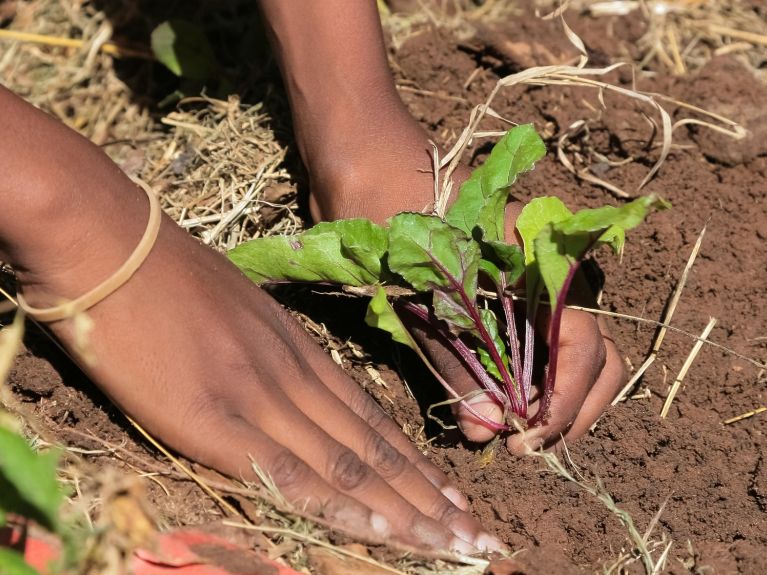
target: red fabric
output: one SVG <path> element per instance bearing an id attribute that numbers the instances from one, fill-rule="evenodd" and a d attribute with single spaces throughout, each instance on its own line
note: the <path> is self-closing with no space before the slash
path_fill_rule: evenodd
<path id="1" fill-rule="evenodd" d="M 295 571 L 251 550 L 240 547 L 213 535 L 193 530 L 182 530 L 158 535 L 154 550 L 138 549 L 134 554 L 132 564 L 132 572 L 136 575 L 260 575 L 300 575 Z M 58 542 L 33 536 L 26 537 L 24 526 L 18 525 L 0 533 L 0 546 L 19 548 L 23 542 L 25 560 L 44 575 L 49 573 L 48 566 L 58 556 L 59 550 Z"/>

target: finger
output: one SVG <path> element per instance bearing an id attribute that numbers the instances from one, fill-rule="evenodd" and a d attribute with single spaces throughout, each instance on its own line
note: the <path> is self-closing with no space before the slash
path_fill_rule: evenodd
<path id="1" fill-rule="evenodd" d="M 350 447 L 369 465 L 420 511 L 448 526 L 458 537 L 469 542 L 481 551 L 505 549 L 504 544 L 482 529 L 481 525 L 468 514 L 468 501 L 449 480 L 446 475 L 423 455 L 386 414 L 377 403 L 310 341 L 310 346 L 305 355 L 307 363 L 311 365 L 328 389 L 308 394 L 292 394 L 297 406 L 312 419 L 318 422 L 328 418 L 334 425 L 324 426 L 336 440 Z"/>
<path id="2" fill-rule="evenodd" d="M 625 384 L 627 377 L 625 366 L 603 318 L 599 318 L 599 327 L 604 340 L 606 351 L 606 363 L 594 386 L 589 393 L 576 419 L 565 436 L 566 440 L 576 439 L 587 432 L 613 400 Z"/>
<path id="3" fill-rule="evenodd" d="M 449 529 L 459 538 L 480 550 L 502 550 L 502 543 L 487 533 L 473 517 L 458 507 L 433 484 L 396 448 L 379 431 L 389 418 L 368 396 L 357 387 L 357 393 L 348 398 L 349 404 L 343 401 L 324 386 L 308 382 L 311 389 L 298 391 L 295 386 L 286 387 L 285 392 L 308 418 L 327 431 L 329 436 L 352 451 L 381 478 L 408 502 L 424 515 L 430 517 Z M 349 379 L 334 363 L 335 370 L 330 375 L 332 379 Z M 398 430 L 394 436 L 406 439 Z"/>
<path id="4" fill-rule="evenodd" d="M 295 456 L 304 462 L 333 488 L 356 499 L 388 520 L 393 536 L 402 541 L 432 549 L 454 550 L 463 553 L 477 552 L 475 547 L 455 536 L 446 526 L 422 513 L 398 493 L 348 446 L 337 441 L 319 425 L 301 412 L 283 392 L 280 386 L 275 386 L 253 398 L 243 397 L 242 411 L 253 425 L 257 426 L 275 442 L 288 446 Z M 306 381 L 312 377 L 308 366 L 303 364 L 304 376 L 289 373 L 290 365 L 284 368 L 283 378 L 288 375 L 286 389 L 304 378 L 303 388 L 307 394 L 314 394 L 317 387 L 313 384 L 306 385 Z M 339 426 L 344 423 L 332 418 L 339 414 L 331 412 L 325 426 Z M 318 395 L 313 395 L 311 400 L 322 401 Z"/>
<path id="5" fill-rule="evenodd" d="M 278 443 L 243 419 L 229 417 L 223 412 L 211 418 L 215 410 L 205 409 L 196 419 L 199 432 L 198 452 L 186 454 L 199 462 L 236 477 L 257 480 L 250 458 L 270 477 L 283 496 L 297 508 L 315 516 L 322 517 L 334 526 L 373 540 L 380 540 L 391 536 L 391 525 L 385 516 L 372 510 L 364 504 L 332 487 L 289 449 Z M 243 460 L 235 461 L 231 457 L 232 452 L 243 454 Z M 221 445 L 226 445 L 228 449 L 221 449 Z"/>
<path id="6" fill-rule="evenodd" d="M 603 338 L 594 315 L 584 311 L 565 309 L 562 313 L 556 383 L 551 400 L 549 419 L 544 425 L 534 428 L 523 434 L 516 434 L 508 438 L 507 445 L 511 452 L 523 454 L 529 449 L 536 449 L 550 446 L 569 430 L 589 393 L 605 365 L 606 359 L 606 350 Z"/>
<path id="7" fill-rule="evenodd" d="M 403 455 L 435 486 L 449 499 L 462 510 L 468 510 L 469 506 L 468 500 L 460 492 L 442 470 L 428 460 L 416 447 L 391 418 L 387 416 L 376 402 L 355 382 L 348 377 L 339 377 L 340 368 L 309 339 L 305 356 L 327 388 L 358 416 L 367 422 L 373 420 L 379 423 L 375 427 L 382 436 Z M 305 335 L 303 331 L 299 334 L 295 334 L 299 341 Z"/>
<path id="8" fill-rule="evenodd" d="M 415 317 L 408 325 L 417 341 L 427 352 L 437 370 L 461 397 L 467 397 L 466 401 L 473 410 L 492 421 L 503 423 L 503 410 L 489 393 L 476 393 L 482 389 L 454 349 L 440 338 L 431 328 Z M 451 406 L 454 416 L 461 431 L 469 441 L 483 443 L 492 439 L 497 433 L 472 414 L 464 404 L 455 402 Z"/>

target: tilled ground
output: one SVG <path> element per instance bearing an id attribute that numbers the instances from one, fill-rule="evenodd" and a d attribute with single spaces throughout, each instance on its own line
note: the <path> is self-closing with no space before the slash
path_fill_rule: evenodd
<path id="1" fill-rule="evenodd" d="M 591 484 L 599 479 L 621 508 L 630 513 L 641 533 L 666 502 L 650 540 L 672 542 L 668 573 L 764 573 L 767 569 L 767 472 L 765 468 L 767 417 L 763 414 L 726 426 L 722 421 L 765 404 L 765 371 L 721 349 L 704 345 L 666 419 L 658 417 L 663 400 L 695 340 L 670 331 L 657 359 L 644 376 L 634 397 L 607 412 L 590 436 L 570 446 L 570 457 Z M 707 224 L 707 233 L 672 322 L 677 328 L 700 334 L 711 315 L 719 320 L 710 338 L 750 358 L 767 359 L 764 319 L 767 315 L 767 259 L 764 254 L 767 188 L 767 89 L 748 67 L 731 57 L 718 57 L 692 75 L 675 77 L 662 73 L 636 76 L 638 89 L 666 94 L 741 121 L 753 134 L 739 143 L 702 128 L 678 128 L 671 155 L 645 191 L 655 191 L 673 203 L 673 210 L 656 214 L 629 236 L 622 262 L 598 254 L 606 279 L 601 303 L 608 310 L 659 320 L 701 228 Z M 442 436 L 431 449 L 431 456 L 453 476 L 471 500 L 474 512 L 513 547 L 529 549 L 522 557 L 533 573 L 564 573 L 600 570 L 631 549 L 624 526 L 594 496 L 546 470 L 539 459 L 513 457 L 500 450 L 491 464 L 480 466 L 476 447 L 450 444 Z M 481 28 L 468 40 L 446 30 L 422 32 L 391 51 L 391 59 L 405 103 L 439 143 L 450 145 L 463 128 L 473 106 L 483 101 L 499 77 L 529 66 L 553 63 L 575 55 L 556 22 L 543 23 L 522 17 Z M 653 127 L 642 114 L 653 114 L 633 100 L 608 93 L 602 110 L 595 90 L 558 87 L 526 87 L 502 91 L 492 107 L 503 116 L 517 122 L 534 122 L 553 151 L 560 135 L 577 120 L 586 120 L 590 136 L 573 140 L 596 174 L 632 194 L 657 157 Z M 41 339 L 33 335 L 10 380 L 16 395 L 65 442 L 84 447 L 103 447 L 81 435 L 89 432 L 127 451 L 131 463 L 145 470 L 154 458 L 130 432 L 124 418 Z M 412 430 L 423 424 L 420 408 L 404 393 L 400 357 L 383 338 L 345 325 L 337 311 L 358 309 L 345 303 L 307 302 L 288 293 L 283 297 L 330 330 L 330 342 L 356 341 L 366 358 L 342 352 L 342 364 L 380 399 L 398 421 Z M 574 178 L 551 153 L 514 188 L 521 200 L 545 193 L 558 195 L 573 209 L 616 201 L 609 192 Z M 583 37 L 596 65 L 633 52 L 643 29 L 635 20 L 572 18 L 571 26 Z M 165 523 L 172 525 L 214 519 L 219 513 L 213 504 L 184 483 L 171 483 L 171 498 L 153 487 Z M 629 320 L 612 321 L 614 337 L 631 366 L 639 367 L 650 349 L 655 327 Z M 616 71 L 609 80 L 630 88 L 631 73 Z M 380 373 L 389 390 L 373 383 L 366 361 Z M 598 158 L 617 160 L 631 156 L 635 161 L 616 167 Z M 683 113 L 669 103 L 668 109 L 678 119 Z M 479 148 L 475 162 L 488 150 Z"/>

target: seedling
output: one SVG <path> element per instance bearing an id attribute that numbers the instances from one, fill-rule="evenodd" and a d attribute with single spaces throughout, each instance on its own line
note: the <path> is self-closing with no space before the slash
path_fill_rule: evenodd
<path id="1" fill-rule="evenodd" d="M 619 254 L 624 245 L 625 231 L 638 225 L 652 208 L 665 208 L 668 204 L 651 194 L 617 207 L 609 206 L 572 213 L 557 197 L 536 198 L 524 207 L 515 225 L 523 247 L 505 243 L 505 207 L 518 174 L 530 170 L 545 153 L 545 146 L 531 124 L 512 128 L 496 145 L 485 163 L 476 169 L 461 187 L 457 199 L 442 218 L 434 214 L 403 212 L 391 217 L 383 227 L 362 218 L 321 223 L 300 234 L 251 240 L 230 252 L 231 259 L 256 283 L 303 282 L 347 286 L 352 292 L 371 296 L 365 322 L 390 333 L 393 339 L 415 350 L 451 396 L 493 431 L 511 429 L 511 414 L 530 425 L 545 422 L 556 380 L 560 325 L 568 291 L 581 262 L 590 250 L 606 244 Z M 484 390 L 501 406 L 507 416 L 500 424 L 481 415 L 436 372 L 406 327 L 410 315 L 428 323 L 441 338 L 457 352 Z M 537 413 L 529 417 L 528 410 L 534 378 L 533 368 L 536 320 L 541 305 L 550 305 L 548 365 L 543 376 L 543 391 Z M 516 302 L 511 290 L 524 287 L 526 299 Z M 517 332 L 516 314 L 524 314 L 524 328 Z"/>

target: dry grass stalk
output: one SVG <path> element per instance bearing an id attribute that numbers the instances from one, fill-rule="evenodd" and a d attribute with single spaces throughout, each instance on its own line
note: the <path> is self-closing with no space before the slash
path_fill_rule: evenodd
<path id="1" fill-rule="evenodd" d="M 557 142 L 557 157 L 565 168 L 577 177 L 583 180 L 605 189 L 620 199 L 630 199 L 631 195 L 619 187 L 605 180 L 594 175 L 590 170 L 590 166 L 586 165 L 581 168 L 576 168 L 569 158 L 566 151 L 569 140 L 582 134 L 588 134 L 588 123 L 584 120 L 578 120 L 572 124 L 562 133 Z M 620 162 L 611 162 L 606 157 L 600 159 L 608 165 L 622 165 L 634 160 L 630 157 Z"/>
<path id="2" fill-rule="evenodd" d="M 223 521 L 225 525 L 252 531 L 287 537 L 306 544 L 329 550 L 338 555 L 366 563 L 388 572 L 398 575 L 406 575 L 405 573 L 391 566 L 377 561 L 368 556 L 361 555 L 343 547 L 339 547 L 307 534 L 301 533 L 295 530 L 286 528 L 260 525 L 244 524 L 240 524 L 227 521 Z"/>
<path id="3" fill-rule="evenodd" d="M 694 340 L 700 341 L 704 344 L 716 348 L 745 361 L 758 368 L 763 369 L 767 369 L 767 364 L 762 363 L 755 359 L 742 354 L 733 349 L 718 343 L 709 339 L 702 339 L 700 336 L 664 322 L 642 317 L 599 309 L 573 305 L 567 305 L 567 309 L 574 309 L 584 311 L 598 315 L 603 315 L 615 318 L 641 323 L 651 324 L 656 327 L 665 329 L 685 336 Z"/>
<path id="4" fill-rule="evenodd" d="M 166 448 L 133 419 L 126 415 L 126 417 L 137 431 L 152 445 L 166 457 L 180 470 L 192 480 L 206 493 L 211 497 L 224 509 L 232 515 L 236 517 L 240 517 L 246 524 L 250 523 L 247 517 L 219 495 L 214 489 L 210 487 L 206 481 L 169 452 Z"/>
<path id="5" fill-rule="evenodd" d="M 477 24 L 506 20 L 522 12 L 515 3 L 507 0 L 486 0 L 479 5 L 471 0 L 417 0 L 417 9 L 401 13 L 392 11 L 385 0 L 378 0 L 379 13 L 383 24 L 390 37 L 391 43 L 395 49 L 399 49 L 407 39 L 431 27 L 449 30 L 459 39 L 466 39 L 476 34 Z"/>
<path id="6" fill-rule="evenodd" d="M 5 396 L 8 393 L 4 384 L 20 349 L 24 331 L 24 312 L 17 312 L 11 325 L 5 327 L 0 330 L 0 402 L 4 405 L 8 403 Z"/>
<path id="7" fill-rule="evenodd" d="M 652 552 L 648 545 L 648 541 L 638 530 L 630 514 L 617 506 L 613 498 L 604 486 L 601 480 L 597 477 L 594 485 L 587 483 L 578 469 L 570 458 L 569 453 L 565 445 L 565 453 L 569 463 L 580 478 L 576 478 L 565 466 L 554 453 L 542 451 L 529 451 L 528 455 L 543 459 L 549 469 L 558 475 L 575 484 L 588 493 L 595 497 L 613 514 L 617 517 L 620 522 L 626 529 L 630 540 L 643 564 L 646 575 L 654 575 L 661 572 L 665 565 L 668 550 L 666 549 L 656 561 L 652 556 Z"/>
<path id="8" fill-rule="evenodd" d="M 284 166 L 286 149 L 278 140 L 271 126 L 272 120 L 262 104 L 251 106 L 242 105 L 236 96 L 225 101 L 208 98 L 187 98 L 180 103 L 177 109 L 161 121 L 172 128 L 170 136 L 146 146 L 147 161 L 141 166 L 141 177 L 160 190 L 160 197 L 165 211 L 183 227 L 210 245 L 223 251 L 252 238 L 275 234 L 292 234 L 303 228 L 303 222 L 296 214 L 297 209 L 295 185 Z"/>
<path id="9" fill-rule="evenodd" d="M 737 44 L 737 52 L 748 61 L 752 68 L 758 69 L 767 57 L 767 22 L 759 14 L 756 7 L 750 7 L 740 0 L 721 2 L 713 0 L 620 0 L 604 1 L 582 0 L 574 3 L 576 8 L 587 11 L 595 17 L 635 15 L 646 20 L 648 30 L 638 43 L 643 55 L 640 59 L 640 67 L 644 68 L 658 62 L 673 73 L 683 74 L 701 67 L 717 55 Z"/>
<path id="10" fill-rule="evenodd" d="M 666 417 L 673 401 L 680 388 L 682 383 L 703 345 L 703 341 L 707 338 L 717 322 L 717 318 L 710 318 L 708 324 L 701 334 L 700 338 L 695 343 L 675 380 L 662 408 L 660 415 L 663 419 Z"/>
<path id="11" fill-rule="evenodd" d="M 587 61 L 582 41 L 564 24 L 567 36 L 582 55 L 578 66 L 558 65 L 535 67 L 499 79 L 484 103 L 475 107 L 471 114 L 469 123 L 452 148 L 442 159 L 441 167 L 447 168 L 443 183 L 442 195 L 449 195 L 447 183 L 460 162 L 462 155 L 477 136 L 478 128 L 484 116 L 492 111 L 491 104 L 501 89 L 514 87 L 520 85 L 582 87 L 596 89 L 601 103 L 604 107 L 604 92 L 610 92 L 634 99 L 654 109 L 660 118 L 661 143 L 659 156 L 652 167 L 637 187 L 637 191 L 641 190 L 657 173 L 671 150 L 672 134 L 676 128 L 692 123 L 711 128 L 736 139 L 744 138 L 747 132 L 742 126 L 733 121 L 690 105 L 682 106 L 707 116 L 711 121 L 706 121 L 688 118 L 673 123 L 670 114 L 660 103 L 664 100 L 680 105 L 680 103 L 657 94 L 623 87 L 594 79 L 599 76 L 603 76 L 627 64 L 619 63 L 600 68 L 586 68 Z M 569 161 L 565 166 L 576 175 L 581 176 Z M 592 183 L 603 185 L 603 180 L 591 178 Z M 617 187 L 610 185 L 609 190 L 615 194 Z M 617 194 L 622 197 L 626 193 L 621 191 Z"/>
<path id="12" fill-rule="evenodd" d="M 4 43 L 3 52 L 0 58 L 0 72 L 4 85 L 35 105 L 45 110 L 99 145 L 111 142 L 141 139 L 152 132 L 154 123 L 148 112 L 134 102 L 130 90 L 118 77 L 113 67 L 112 57 L 101 49 L 111 41 L 112 28 L 104 13 L 74 0 L 33 0 L 19 5 L 17 17 L 4 32 L 32 34 L 48 38 L 77 36 L 83 39 L 80 47 L 68 47 L 19 42 Z M 107 151 L 118 161 L 132 149 L 127 145 L 113 145 Z"/>
<path id="13" fill-rule="evenodd" d="M 657 356 L 668 329 L 666 326 L 670 324 L 672 318 L 681 297 L 682 292 L 686 284 L 689 273 L 695 261 L 700 250 L 707 227 L 705 225 L 700 232 L 698 237 L 685 266 L 672 294 L 661 322 L 662 325 L 656 334 L 649 354 L 640 368 L 635 372 L 627 383 L 613 401 L 611 405 L 615 405 L 624 399 L 627 394 L 633 389 L 636 383 L 655 360 Z"/>
<path id="14" fill-rule="evenodd" d="M 755 409 L 723 421 L 723 424 L 727 425 L 735 423 L 755 416 L 766 411 L 767 411 L 767 407 L 761 406 Z"/>
<path id="15" fill-rule="evenodd" d="M 0 40 L 3 41 L 27 43 L 39 44 L 47 46 L 69 48 L 81 49 L 88 46 L 88 41 L 80 39 L 65 37 L 31 33 L 16 30 L 0 29 Z M 120 58 L 129 57 L 151 60 L 155 59 L 154 55 L 150 52 L 145 50 L 140 50 L 124 46 L 114 42 L 107 41 L 99 44 L 96 50 L 112 56 Z"/>

